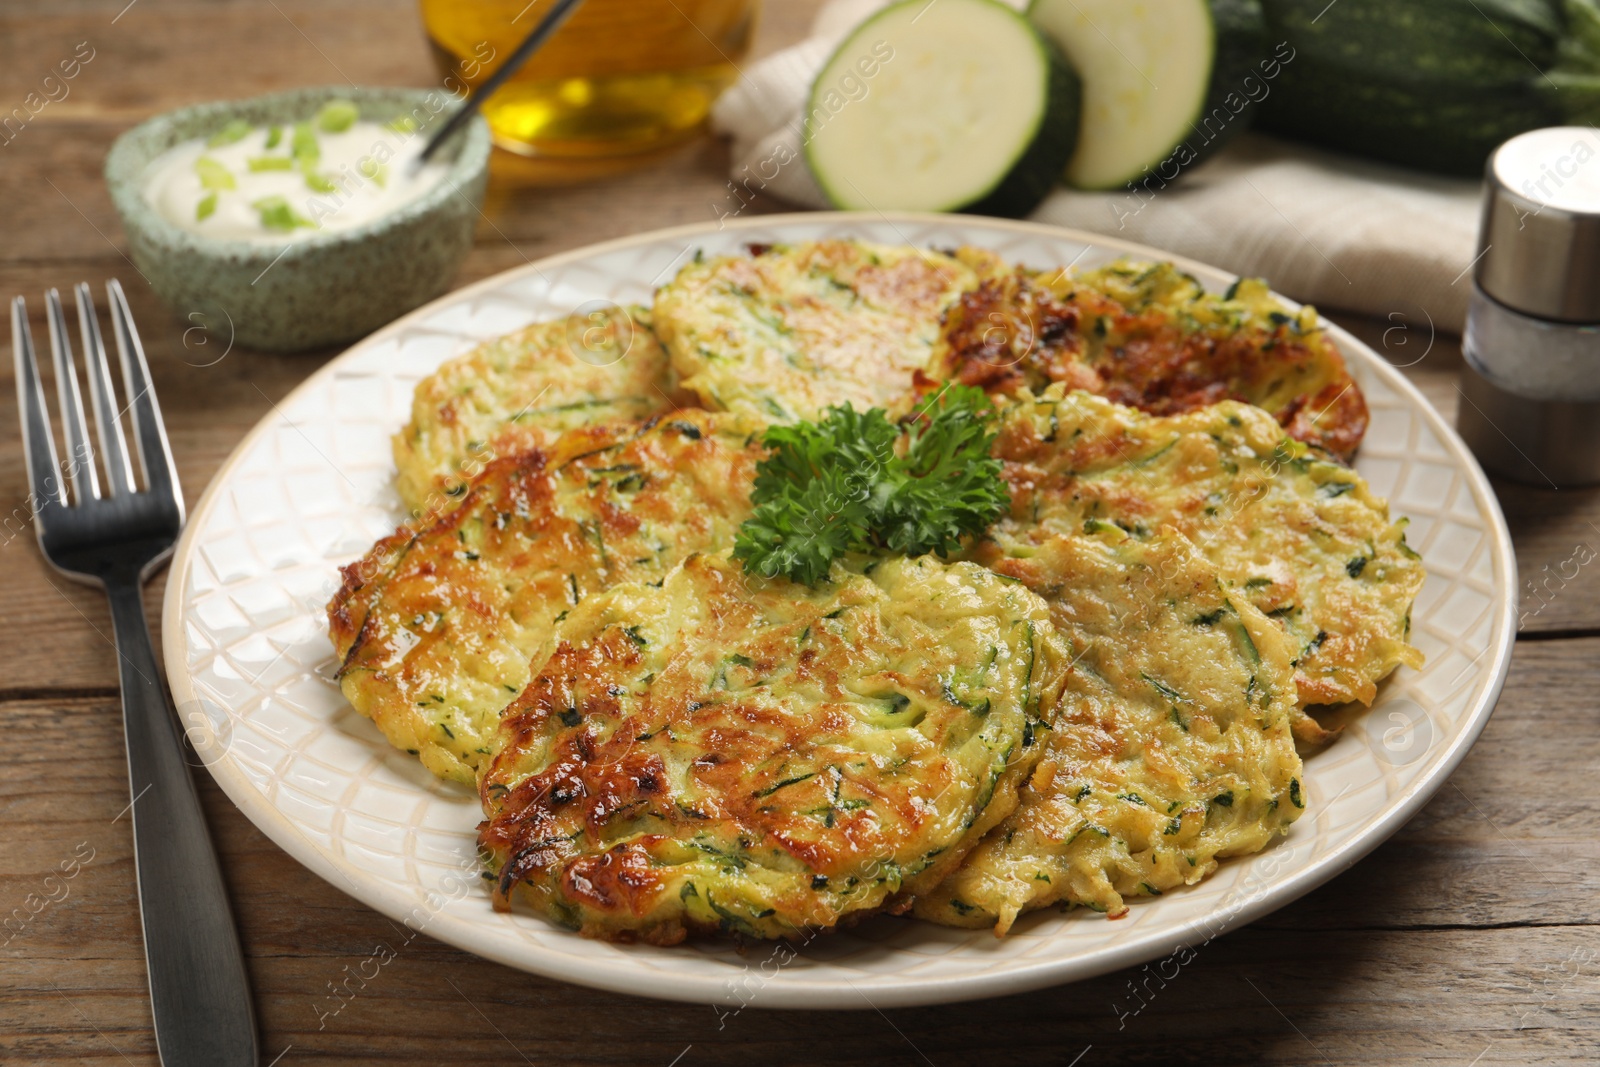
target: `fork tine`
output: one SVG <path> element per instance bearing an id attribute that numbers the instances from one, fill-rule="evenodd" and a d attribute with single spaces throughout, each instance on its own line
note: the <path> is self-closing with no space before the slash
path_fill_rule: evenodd
<path id="1" fill-rule="evenodd" d="M 75 298 L 90 394 L 101 457 L 106 469 L 108 495 L 114 496 L 130 492 L 134 489 L 133 475 L 110 374 L 108 358 L 99 327 L 91 290 L 87 284 L 80 282 L 75 288 Z"/>
<path id="2" fill-rule="evenodd" d="M 64 437 L 69 455 L 67 471 L 75 504 L 100 495 L 93 450 L 87 431 L 87 425 L 76 375 L 75 364 L 58 291 L 52 287 L 46 294 L 49 330 Z"/>
<path id="3" fill-rule="evenodd" d="M 21 296 L 12 301 L 12 333 L 20 420 L 22 425 L 25 456 L 29 472 L 32 508 L 41 519 L 48 508 L 66 506 L 64 487 L 59 480 L 57 455 L 27 317 L 26 304 Z"/>
<path id="4" fill-rule="evenodd" d="M 111 311 L 114 335 L 120 359 L 138 453 L 148 492 L 169 498 L 176 506 L 180 520 L 184 511 L 181 490 L 145 355 L 123 289 L 115 278 L 105 284 Z"/>

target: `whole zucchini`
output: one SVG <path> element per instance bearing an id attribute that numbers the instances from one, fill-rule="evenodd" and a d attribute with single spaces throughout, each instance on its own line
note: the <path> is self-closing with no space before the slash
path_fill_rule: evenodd
<path id="1" fill-rule="evenodd" d="M 1286 42 L 1293 50 L 1270 97 L 1259 105 L 1258 129 L 1374 158 L 1444 173 L 1477 174 L 1496 145 L 1529 128 L 1592 121 L 1600 80 L 1600 9 L 1593 0 L 1306 0 L 1262 0 L 1269 41 Z"/>

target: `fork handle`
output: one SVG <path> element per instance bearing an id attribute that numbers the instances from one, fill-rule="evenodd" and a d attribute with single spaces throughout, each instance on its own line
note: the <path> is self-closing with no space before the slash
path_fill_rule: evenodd
<path id="1" fill-rule="evenodd" d="M 247 974 L 219 865 L 184 755 L 182 732 L 161 678 L 137 583 L 108 585 L 121 678 L 121 692 L 132 802 L 131 808 L 140 909 L 156 1039 L 162 1067 L 255 1067 L 258 1061 L 257 1040 Z"/>

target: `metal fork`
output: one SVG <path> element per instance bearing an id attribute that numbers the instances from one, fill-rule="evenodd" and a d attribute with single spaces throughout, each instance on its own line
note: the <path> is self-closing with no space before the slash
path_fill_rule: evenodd
<path id="1" fill-rule="evenodd" d="M 243 957 L 216 858 L 183 752 L 182 732 L 161 678 L 143 608 L 141 585 L 169 556 L 185 519 L 181 493 L 145 356 L 121 286 L 113 279 L 106 287 L 144 488 L 137 487 L 90 290 L 86 283 L 76 286 L 78 320 L 107 491 L 102 495 L 59 294 L 53 289 L 47 293 L 49 332 L 68 461 L 59 464 L 22 297 L 12 301 L 12 325 L 18 396 L 37 537 L 49 564 L 69 579 L 103 587 L 109 598 L 118 652 L 138 888 L 156 1041 L 163 1067 L 253 1067 L 258 1061 L 255 1025 Z"/>

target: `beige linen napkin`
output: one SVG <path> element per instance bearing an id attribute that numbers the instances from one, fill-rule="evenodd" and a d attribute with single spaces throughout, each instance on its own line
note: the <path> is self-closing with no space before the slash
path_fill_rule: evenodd
<path id="1" fill-rule="evenodd" d="M 1482 190 L 1478 182 L 1429 176 L 1246 133 L 1209 161 L 1152 195 L 1142 192 L 1088 193 L 1059 188 L 1030 216 L 1036 220 L 1117 237 L 1216 265 L 1233 273 L 1262 276 L 1287 296 L 1322 307 L 1360 312 L 1408 326 L 1460 333 L 1464 322 Z M 713 128 L 733 138 L 731 182 L 741 200 L 759 191 L 807 208 L 827 205 L 803 161 L 801 121 L 810 83 L 840 38 L 886 0 L 834 0 L 820 11 L 810 39 L 751 65 L 713 109 Z"/>

